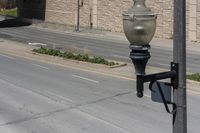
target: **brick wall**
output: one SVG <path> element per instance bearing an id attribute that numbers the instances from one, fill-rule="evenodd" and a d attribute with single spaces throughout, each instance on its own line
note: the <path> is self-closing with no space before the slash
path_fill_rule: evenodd
<path id="1" fill-rule="evenodd" d="M 129 5 L 132 5 L 132 1 L 130 0 L 98 0 L 98 27 L 101 28 L 105 29 L 110 31 L 121 32 L 123 31 L 122 22 L 122 12 L 128 9 L 126 8 L 131 6 Z"/>
<path id="2" fill-rule="evenodd" d="M 197 41 L 200 41 L 200 0 L 198 0 L 197 3 L 197 15 L 196 13 L 197 17 Z"/>
<path id="3" fill-rule="evenodd" d="M 104 29 L 117 32 L 121 32 L 123 31 L 122 24 L 122 12 L 126 10 L 133 4 L 133 1 L 131 0 L 99 0 L 98 3 L 98 27 L 102 27 Z M 172 5 L 172 1 L 170 0 L 164 0 L 166 1 L 160 0 L 147 0 L 146 3 L 147 7 L 151 7 L 158 16 L 157 23 L 157 27 L 155 36 L 158 37 L 167 38 L 171 38 L 173 33 L 172 32 L 173 23 L 172 18 L 173 20 L 172 14 L 173 10 Z"/>
<path id="4" fill-rule="evenodd" d="M 133 0 L 80 0 L 80 2 L 83 2 L 83 7 L 80 8 L 80 26 L 97 28 L 115 32 L 123 32 L 122 23 L 122 12 L 127 10 L 133 4 Z M 69 25 L 76 26 L 77 20 L 77 0 L 46 0 L 45 19 L 46 22 L 56 23 Z M 147 7 L 151 7 L 158 16 L 157 23 L 157 27 L 155 36 L 163 38 L 173 38 L 173 0 L 146 0 Z M 186 28 L 188 40 L 196 41 L 200 41 L 200 0 L 187 0 L 186 14 L 186 18 L 187 28 Z M 34 8 L 33 12 L 37 10 L 42 10 L 39 8 Z M 27 13 L 24 11 L 25 15 Z M 25 7 L 27 8 L 27 4 Z"/>
<path id="5" fill-rule="evenodd" d="M 54 23 L 65 24 L 74 25 L 75 21 L 76 4 L 75 0 L 46 0 L 46 12 L 45 21 L 48 22 Z"/>
<path id="6" fill-rule="evenodd" d="M 75 26 L 77 22 L 77 0 L 47 0 L 46 9 L 46 15 L 45 20 L 46 22 L 57 23 L 70 25 Z M 80 25 L 85 27 L 89 27 L 90 26 L 91 16 L 90 14 L 91 10 L 90 6 L 92 5 L 91 2 L 91 0 L 84 0 L 83 6 L 81 6 L 81 2 L 83 2 L 80 0 Z"/>

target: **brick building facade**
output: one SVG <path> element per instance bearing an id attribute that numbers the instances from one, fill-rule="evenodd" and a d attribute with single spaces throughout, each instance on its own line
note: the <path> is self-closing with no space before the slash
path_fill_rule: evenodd
<path id="1" fill-rule="evenodd" d="M 122 12 L 126 10 L 133 4 L 133 0 L 80 0 L 80 4 L 84 4 L 80 9 L 80 26 L 85 27 L 89 27 L 111 31 L 116 32 L 123 32 L 122 23 Z M 77 22 L 77 0 L 31 0 L 32 2 L 28 0 L 22 0 L 19 5 L 19 15 L 22 17 L 40 19 L 42 19 L 47 22 L 54 23 L 64 24 L 75 27 Z M 172 38 L 173 34 L 173 0 L 146 0 L 146 6 L 151 7 L 158 16 L 157 24 L 156 37 L 167 38 Z M 196 41 L 200 41 L 200 0 L 187 0 L 187 36 L 188 40 Z"/>

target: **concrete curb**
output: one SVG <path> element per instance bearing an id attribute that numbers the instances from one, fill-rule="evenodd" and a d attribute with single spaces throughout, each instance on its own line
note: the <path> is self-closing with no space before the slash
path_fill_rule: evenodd
<path id="1" fill-rule="evenodd" d="M 187 79 L 187 86 L 191 91 L 200 92 L 200 82 L 195 81 Z"/>
<path id="2" fill-rule="evenodd" d="M 0 43 L 0 53 L 13 56 L 16 57 L 23 58 L 35 61 L 38 61 L 42 63 L 46 63 L 63 67 L 68 68 L 85 71 L 113 77 L 118 78 L 120 78 L 126 80 L 131 80 L 131 81 L 135 80 L 134 72 L 134 68 L 132 64 L 128 64 L 114 67 L 108 67 L 104 65 L 99 64 L 87 63 L 88 62 L 75 61 L 47 55 L 36 54 L 30 50 L 34 49 L 33 48 L 32 46 L 26 45 L 19 43 L 5 40 L 1 42 Z M 187 80 L 187 84 L 188 90 L 196 93 L 200 94 L 200 82 L 193 81 L 189 80 Z M 147 69 L 147 73 L 152 73 L 165 71 L 167 70 L 151 67 L 148 66 Z"/>
<path id="3" fill-rule="evenodd" d="M 110 68 L 116 68 L 123 67 L 127 65 L 127 63 L 126 63 L 115 61 L 119 63 L 118 65 L 108 66 Z"/>

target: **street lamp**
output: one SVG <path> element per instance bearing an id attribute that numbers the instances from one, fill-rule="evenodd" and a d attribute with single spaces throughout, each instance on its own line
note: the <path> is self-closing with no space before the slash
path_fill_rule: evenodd
<path id="1" fill-rule="evenodd" d="M 155 13 L 150 9 L 146 7 L 145 2 L 145 0 L 132 0 L 134 1 L 134 5 L 127 11 L 123 13 L 123 25 L 125 34 L 130 43 L 130 47 L 131 51 L 130 53 L 130 57 L 135 67 L 135 71 L 137 78 L 137 95 L 139 98 L 143 97 L 144 83 L 146 82 L 150 82 L 150 86 L 149 89 L 152 90 L 154 85 L 153 84 L 155 83 L 159 89 L 159 92 L 166 109 L 168 113 L 174 113 L 176 109 L 174 104 L 170 101 L 165 100 L 165 95 L 170 95 L 168 94 L 164 94 L 160 84 L 159 84 L 158 80 L 167 79 L 167 78 L 171 79 L 171 82 L 167 84 L 173 87 L 173 89 L 177 89 L 178 85 L 178 63 L 171 62 L 171 70 L 169 71 L 158 73 L 146 75 L 145 70 L 147 63 L 151 56 L 149 51 L 150 47 L 149 43 L 152 39 L 155 33 L 156 27 L 156 21 L 157 17 Z M 174 109 L 170 112 L 168 107 L 168 103 L 174 105 Z"/>
<path id="2" fill-rule="evenodd" d="M 148 51 L 150 48 L 149 42 L 151 41 L 154 35 L 156 28 L 156 16 L 153 11 L 146 7 L 145 4 L 145 0 L 134 0 L 134 5 L 126 12 L 124 12 L 123 17 L 123 22 L 124 30 L 125 34 L 131 45 L 130 44 L 130 48 L 132 51 L 130 55 L 130 57 L 132 60 L 135 66 L 136 74 L 139 75 L 144 75 L 145 73 L 145 68 L 148 61 L 150 57 L 150 53 Z"/>
<path id="3" fill-rule="evenodd" d="M 161 100 L 160 102 L 164 103 L 167 112 L 173 115 L 173 133 L 187 133 L 187 120 L 186 87 L 186 27 L 186 0 L 175 0 L 174 3 L 174 55 L 173 62 L 171 62 L 171 70 L 169 71 L 158 73 L 146 75 L 145 70 L 147 63 L 151 56 L 149 51 L 150 47 L 149 43 L 152 39 L 154 35 L 156 28 L 156 21 L 157 17 L 155 13 L 151 9 L 147 8 L 145 4 L 145 0 L 133 0 L 134 2 L 133 6 L 127 11 L 123 13 L 123 25 L 125 34 L 130 43 L 130 47 L 131 51 L 130 53 L 130 57 L 135 67 L 135 71 L 137 78 L 136 77 L 137 87 L 137 95 L 139 98 L 143 97 L 144 83 L 146 82 L 150 82 L 149 88 L 152 92 L 156 89 L 158 93 Z M 158 80 L 167 79 L 167 78 L 172 80 L 168 83 L 161 84 Z M 170 104 L 173 106 L 172 111 L 170 111 L 168 105 Z M 173 101 L 171 95 L 171 88 L 173 88 Z M 154 100 L 154 95 L 151 96 L 152 100 Z M 170 89 L 170 91 L 163 91 L 167 89 Z"/>

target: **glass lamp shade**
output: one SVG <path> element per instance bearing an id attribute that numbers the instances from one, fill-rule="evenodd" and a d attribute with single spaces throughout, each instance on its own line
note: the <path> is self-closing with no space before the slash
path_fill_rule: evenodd
<path id="1" fill-rule="evenodd" d="M 126 37 L 132 45 L 147 45 L 152 39 L 155 33 L 156 27 L 156 19 L 157 17 L 151 9 L 147 8 L 145 4 L 145 0 L 132 0 L 134 1 L 134 5 L 127 11 L 123 13 L 123 26 Z"/>

